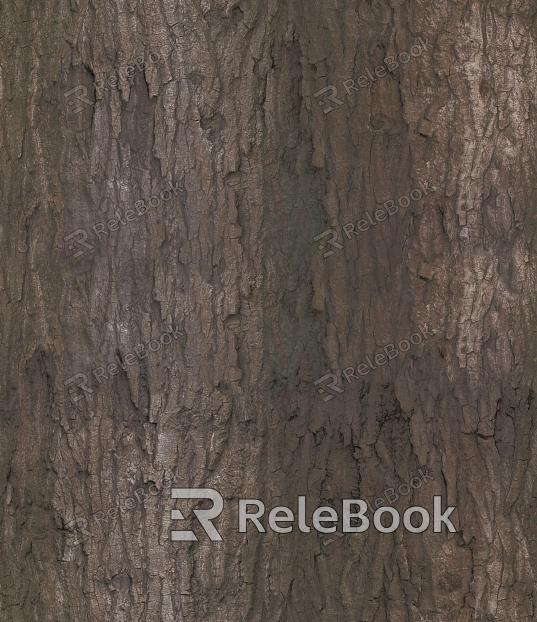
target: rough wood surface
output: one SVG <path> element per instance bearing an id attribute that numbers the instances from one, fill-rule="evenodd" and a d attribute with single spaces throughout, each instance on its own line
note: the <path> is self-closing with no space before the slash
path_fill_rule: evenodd
<path id="1" fill-rule="evenodd" d="M 50 1 L 5 0 L 0 7 L 0 152 L 1 332 L 4 355 L 0 361 L 0 619 L 10 622 L 228 622 L 412 622 L 535 621 L 537 433 L 535 423 L 536 172 L 537 10 L 534 0 L 230 0 Z M 311 504 L 337 504 L 345 497 L 375 498 L 410 481 L 421 467 L 430 476 L 393 504 L 430 506 L 435 493 L 456 507 L 457 534 L 368 534 L 326 540 L 315 535 L 239 534 L 229 512 L 217 523 L 225 542 L 170 543 L 170 487 L 213 487 L 232 505 L 239 497 L 259 497 L 268 505 L 291 504 L 303 493 Z M 364 231 L 347 235 L 343 228 L 420 187 L 425 196 Z M 408 339 L 421 328 L 427 339 L 362 377 L 355 368 L 389 344 Z M 423 51 L 380 78 L 375 72 L 386 57 L 408 53 L 418 44 Z M 66 381 L 77 373 L 93 380 L 75 402 Z M 326 258 L 316 235 L 335 229 L 338 247 Z M 136 208 L 147 212 L 94 233 L 92 227 Z M 335 373 L 339 390 L 320 392 L 316 380 Z M 98 383 L 90 370 L 119 361 L 126 368 L 107 372 Z M 86 244 L 72 247 L 64 239 L 80 229 L 87 232 Z M 358 81 L 368 70 L 375 80 L 362 87 Z M 147 357 L 132 354 L 145 343 Z"/>

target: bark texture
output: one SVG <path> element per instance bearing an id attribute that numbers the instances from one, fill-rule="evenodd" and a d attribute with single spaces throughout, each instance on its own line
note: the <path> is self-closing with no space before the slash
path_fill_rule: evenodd
<path id="1" fill-rule="evenodd" d="M 411 622 L 536 621 L 537 505 L 536 346 L 536 6 L 534 0 L 187 0 L 164 1 L 5 0 L 0 7 L 0 201 L 2 357 L 0 371 L 0 619 L 12 622 L 230 622 Z M 239 534 L 229 511 L 217 523 L 225 542 L 170 543 L 170 486 L 217 488 L 232 506 L 240 496 L 262 498 L 268 505 L 293 505 L 298 494 L 308 495 L 308 505 L 338 504 L 346 497 L 374 498 L 409 481 L 423 467 L 432 477 L 393 504 L 431 506 L 435 493 L 456 507 L 457 534 L 368 533 L 328 541 L 313 534 Z M 64 238 L 173 188 L 173 197 L 98 239 L 93 233 L 82 255 L 75 258 Z M 125 358 L 154 339 L 160 348 L 93 385 L 73 404 L 66 379 Z M 341 227 L 428 183 L 428 194 L 366 231 L 346 236 Z M 342 376 L 387 345 L 408 338 L 422 328 L 428 339 L 366 375 Z M 362 88 L 357 77 L 414 46 L 421 36 L 424 52 Z M 325 258 L 314 237 L 332 227 L 342 248 Z M 99 85 L 142 54 L 146 65 L 112 86 Z M 341 392 L 319 394 L 316 379 L 335 372 Z M 334 85 L 339 103 L 327 114 L 318 91 Z M 128 511 L 109 512 L 141 489 L 145 491 Z M 182 330 L 164 345 L 161 335 Z"/>

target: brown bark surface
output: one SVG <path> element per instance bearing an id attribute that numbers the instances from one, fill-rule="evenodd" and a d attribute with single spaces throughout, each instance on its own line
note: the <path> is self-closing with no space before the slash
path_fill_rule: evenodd
<path id="1" fill-rule="evenodd" d="M 0 306 L 3 355 L 0 362 L 0 620 L 11 622 L 309 622 L 526 622 L 535 619 L 537 474 L 535 301 L 537 10 L 534 0 L 152 0 L 128 1 L 5 0 L 0 7 Z M 216 521 L 224 542 L 171 543 L 171 486 L 216 488 L 233 508 L 239 498 L 263 498 L 267 507 L 296 504 L 296 495 L 307 494 L 308 506 L 339 505 L 344 497 L 374 499 L 405 484 L 393 506 L 431 505 L 434 494 L 455 507 L 456 534 L 367 533 L 328 538 L 312 534 L 238 534 L 233 511 Z M 362 376 L 358 365 L 422 330 L 423 342 Z M 361 231 L 355 223 L 420 187 L 425 196 Z M 381 78 L 383 59 L 410 52 L 419 43 L 424 49 Z M 94 231 L 93 227 L 134 209 L 143 200 L 147 213 Z M 92 383 L 74 392 L 68 378 L 84 374 Z M 328 229 L 337 233 L 336 247 L 314 238 Z M 314 384 L 327 373 L 336 375 L 336 385 Z M 427 475 L 420 486 L 407 486 L 420 470 Z M 81 229 L 88 235 L 81 244 L 68 236 Z M 135 349 L 141 342 L 149 354 L 140 360 Z M 106 367 L 98 382 L 91 370 Z"/>

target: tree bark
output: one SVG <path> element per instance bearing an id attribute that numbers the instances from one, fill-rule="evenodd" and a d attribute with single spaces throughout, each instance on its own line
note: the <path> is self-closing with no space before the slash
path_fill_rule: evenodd
<path id="1" fill-rule="evenodd" d="M 537 430 L 535 392 L 535 218 L 536 6 L 531 0 L 323 0 L 179 0 L 175 2 L 12 2 L 0 7 L 1 199 L 1 298 L 3 358 L 0 363 L 0 578 L 0 620 L 19 622 L 145 621 L 450 622 L 535 620 Z M 267 506 L 296 506 L 297 495 L 306 495 L 309 512 L 318 505 L 340 506 L 344 498 L 383 499 L 401 511 L 414 504 L 431 510 L 435 494 L 452 507 L 457 533 L 368 532 L 338 536 L 237 532 L 235 507 L 239 498 L 261 498 Z M 171 487 L 218 489 L 230 509 L 215 521 L 224 542 L 212 543 L 187 514 L 199 542 L 171 542 Z"/>

